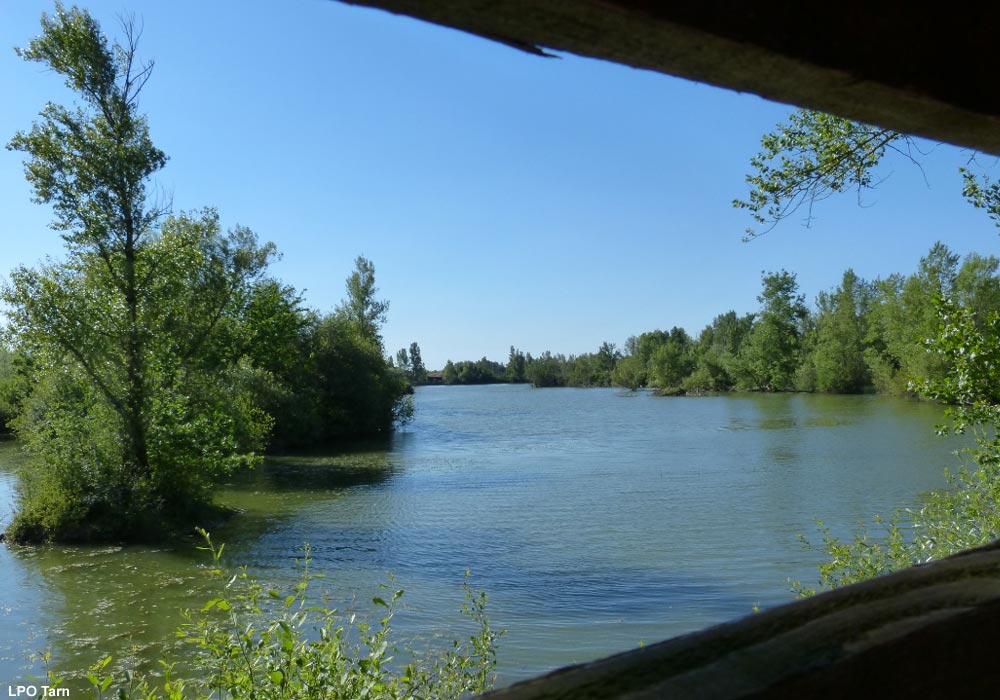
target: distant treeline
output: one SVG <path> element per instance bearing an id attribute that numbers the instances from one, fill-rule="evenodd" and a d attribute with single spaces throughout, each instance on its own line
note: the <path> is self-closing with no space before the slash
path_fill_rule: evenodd
<path id="1" fill-rule="evenodd" d="M 733 310 L 719 315 L 695 337 L 682 328 L 649 331 L 627 339 L 622 350 L 605 341 L 596 352 L 569 356 L 546 352 L 535 358 L 511 346 L 507 365 L 488 360 L 447 362 L 442 375 L 446 384 L 526 382 L 542 388 L 554 386 L 656 388 L 662 393 L 699 393 L 735 390 L 905 394 L 912 379 L 942 379 L 950 369 L 940 355 L 927 352 L 926 339 L 937 335 L 940 321 L 936 299 L 947 299 L 974 310 L 979 318 L 1000 309 L 1000 262 L 996 257 L 971 254 L 963 260 L 941 243 L 934 244 L 912 275 L 894 274 L 881 280 L 865 281 L 848 268 L 838 288 L 818 294 L 814 308 L 807 307 L 794 273 L 783 270 L 763 273 L 758 312 L 740 316 Z"/>

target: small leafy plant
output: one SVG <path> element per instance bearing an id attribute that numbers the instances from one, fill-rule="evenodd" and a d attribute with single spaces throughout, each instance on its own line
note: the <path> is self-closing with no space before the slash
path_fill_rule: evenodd
<path id="1" fill-rule="evenodd" d="M 289 699 L 357 700 L 451 699 L 484 692 L 494 686 L 498 642 L 505 632 L 492 630 L 486 611 L 487 595 L 469 587 L 467 570 L 462 611 L 475 625 L 475 632 L 463 642 L 455 640 L 445 650 L 416 650 L 393 642 L 391 622 L 405 591 L 392 588 L 392 575 L 371 602 L 382 614 L 375 622 L 330 607 L 328 599 L 317 605 L 310 597 L 311 582 L 323 576 L 312 572 L 310 546 L 297 561 L 302 571 L 297 583 L 288 595 L 264 587 L 243 568 L 231 573 L 221 563 L 224 545 L 216 546 L 206 530 L 198 529 L 213 560 L 208 574 L 220 582 L 215 596 L 197 609 L 184 612 L 184 621 L 175 634 L 193 653 L 193 670 L 188 678 L 180 678 L 175 660 L 160 660 L 163 675 L 155 681 L 128 671 L 119 679 L 108 672 L 110 656 L 94 665 L 86 677 L 91 685 L 90 696 L 95 699 L 142 700 L 252 700 Z M 397 660 L 397 655 L 405 656 L 408 663 Z"/>

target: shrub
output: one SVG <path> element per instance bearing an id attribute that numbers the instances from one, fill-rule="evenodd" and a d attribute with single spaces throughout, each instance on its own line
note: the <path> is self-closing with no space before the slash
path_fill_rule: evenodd
<path id="1" fill-rule="evenodd" d="M 264 587 L 243 569 L 232 574 L 219 563 L 224 546 L 215 547 L 206 531 L 199 530 L 214 561 L 209 573 L 219 584 L 215 596 L 198 609 L 185 612 L 185 620 L 176 635 L 194 649 L 194 678 L 180 679 L 175 660 L 160 660 L 164 675 L 156 681 L 126 672 L 121 678 L 109 672 L 110 656 L 94 665 L 87 676 L 93 698 L 115 697 L 124 700 L 238 700 L 249 697 L 256 700 L 341 699 L 401 700 L 405 698 L 457 698 L 490 690 L 495 681 L 497 643 L 504 632 L 493 631 L 486 613 L 487 596 L 463 583 L 466 601 L 461 610 L 475 624 L 475 632 L 463 642 L 454 641 L 447 649 L 437 652 L 398 647 L 392 636 L 391 622 L 404 591 L 391 589 L 392 579 L 379 587 L 383 593 L 371 600 L 382 616 L 374 622 L 311 601 L 311 582 L 322 576 L 312 572 L 309 546 L 300 561 L 301 575 L 293 590 L 284 594 Z M 396 660 L 396 654 L 404 654 L 413 660 L 404 664 Z M 52 683 L 62 682 L 50 673 Z"/>

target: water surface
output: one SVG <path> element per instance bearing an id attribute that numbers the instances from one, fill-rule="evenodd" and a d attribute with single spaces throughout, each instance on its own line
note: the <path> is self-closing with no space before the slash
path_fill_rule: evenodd
<path id="1" fill-rule="evenodd" d="M 766 607 L 791 600 L 787 578 L 814 581 L 818 553 L 802 551 L 796 533 L 814 534 L 817 518 L 846 535 L 856 521 L 916 503 L 920 493 L 943 485 L 943 468 L 956 465 L 955 442 L 933 435 L 941 410 L 933 405 L 872 396 L 754 395 L 664 399 L 614 390 L 500 387 L 422 387 L 416 393 L 417 420 L 390 439 L 335 454 L 274 458 L 264 468 L 221 489 L 221 500 L 246 512 L 213 534 L 232 565 L 244 564 L 271 586 L 295 580 L 293 559 L 306 541 L 311 544 L 315 568 L 328 574 L 319 586 L 337 602 L 367 601 L 390 570 L 406 593 L 397 625 L 405 635 L 466 634 L 458 614 L 463 573 L 471 568 L 473 583 L 489 592 L 493 623 L 508 630 L 499 656 L 502 683 L 747 615 L 756 603 Z M 76 674 L 106 651 L 120 655 L 133 646 L 143 668 L 169 644 L 182 607 L 198 607 L 213 595 L 194 539 L 161 547 L 80 547 L 0 548 L 0 681 L 19 682 L 40 667 L 27 657 L 32 650 L 51 649 L 58 672 Z M 0 517 L 5 523 L 13 507 L 15 446 L 0 446 Z"/>

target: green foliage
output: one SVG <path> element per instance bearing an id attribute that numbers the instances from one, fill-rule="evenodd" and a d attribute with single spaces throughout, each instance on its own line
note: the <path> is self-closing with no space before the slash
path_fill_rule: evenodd
<path id="1" fill-rule="evenodd" d="M 409 354 L 406 348 L 400 348 L 396 354 L 396 365 L 398 369 L 408 374 L 411 368 Z"/>
<path id="2" fill-rule="evenodd" d="M 682 329 L 674 327 L 666 340 L 653 351 L 648 363 L 648 381 L 662 391 L 676 390 L 680 388 L 685 378 L 689 376 L 695 368 L 696 362 L 690 337 Z"/>
<path id="3" fill-rule="evenodd" d="M 819 568 L 818 588 L 792 582 L 793 591 L 802 596 L 859 582 L 919 564 L 943 558 L 967 549 L 987 544 L 1000 538 L 1000 477 L 995 451 L 991 454 L 981 452 L 975 456 L 970 466 L 948 476 L 947 488 L 929 493 L 918 508 L 898 510 L 887 520 L 877 515 L 873 517 L 874 531 L 862 523 L 858 532 L 846 540 L 832 535 L 829 528 L 820 523 L 821 543 L 818 547 L 828 558 Z M 815 545 L 800 535 L 805 548 L 813 549 Z"/>
<path id="4" fill-rule="evenodd" d="M 91 698 L 102 699 L 110 689 L 122 700 L 239 700 L 243 698 L 286 700 L 328 698 L 390 700 L 425 698 L 456 699 L 487 691 L 494 685 L 498 642 L 505 632 L 493 630 L 486 612 L 487 596 L 462 583 L 466 601 L 460 607 L 473 632 L 463 641 L 454 641 L 443 650 L 415 649 L 395 641 L 391 624 L 405 592 L 392 588 L 392 576 L 371 601 L 377 617 L 373 621 L 350 611 L 342 611 L 316 601 L 311 589 L 322 575 L 313 573 L 309 546 L 305 547 L 299 582 L 288 592 L 267 589 L 243 570 L 227 572 L 221 563 L 222 547 L 215 547 L 205 530 L 199 530 L 214 561 L 208 572 L 218 583 L 217 595 L 197 609 L 185 612 L 185 622 L 177 631 L 178 639 L 194 652 L 195 675 L 182 680 L 173 659 L 161 660 L 162 678 L 156 682 L 130 673 L 118 679 L 109 670 L 110 656 L 90 668 Z"/>
<path id="5" fill-rule="evenodd" d="M 868 295 L 865 284 L 849 269 L 844 274 L 840 287 L 833 294 L 820 294 L 818 301 L 819 312 L 816 319 L 815 348 L 812 354 L 812 362 L 815 369 L 815 387 L 818 391 L 836 393 L 857 393 L 863 391 L 870 383 L 869 371 L 864 357 Z"/>
<path id="6" fill-rule="evenodd" d="M 736 377 L 739 370 L 738 360 L 741 347 L 753 327 L 754 315 L 750 313 L 740 318 L 733 310 L 716 317 L 711 324 L 703 329 L 693 350 L 696 361 L 695 369 L 683 382 L 682 386 L 685 391 L 695 393 L 726 391 L 732 389 L 737 383 Z"/>
<path id="7" fill-rule="evenodd" d="M 625 387 L 633 392 L 646 385 L 647 379 L 647 373 L 646 368 L 640 357 L 633 355 L 629 355 L 622 358 L 616 365 L 611 377 L 613 385 Z"/>
<path id="8" fill-rule="evenodd" d="M 213 210 L 161 220 L 162 212 L 146 200 L 147 179 L 166 163 L 166 156 L 152 144 L 145 118 L 137 112 L 138 98 L 153 66 L 135 61 L 135 30 L 125 24 L 127 43 L 110 45 L 87 12 L 57 5 L 55 17 L 42 16 L 42 34 L 18 54 L 60 73 L 84 105 L 73 110 L 49 103 L 30 132 L 18 132 L 7 147 L 26 153 L 25 171 L 37 202 L 51 204 L 69 253 L 65 262 L 14 270 L 1 295 L 10 308 L 8 330 L 29 363 L 31 388 L 14 425 L 33 458 L 21 484 L 23 507 L 9 533 L 78 539 L 133 536 L 157 528 L 162 518 L 182 517 L 191 507 L 206 504 L 212 478 L 254 461 L 268 428 L 268 419 L 249 399 L 254 369 L 245 363 L 219 361 L 206 353 L 232 300 L 266 267 L 274 247 L 258 245 L 251 231 L 239 227 L 222 236 Z"/>
<path id="9" fill-rule="evenodd" d="M 389 306 L 389 301 L 375 299 L 378 289 L 375 285 L 375 272 L 374 263 L 362 256 L 355 258 L 355 269 L 347 279 L 347 297 L 337 309 L 339 315 L 352 325 L 361 336 L 376 342 L 381 348 L 381 326 L 385 321 Z"/>
<path id="10" fill-rule="evenodd" d="M 177 518 L 208 502 L 212 480 L 258 461 L 271 422 L 255 403 L 253 388 L 260 374 L 249 362 L 219 358 L 210 352 L 232 300 L 242 294 L 270 258 L 271 248 L 258 246 L 251 232 L 241 228 L 222 236 L 215 213 L 209 210 L 196 218 L 184 215 L 167 219 L 159 232 L 149 233 L 133 252 L 133 270 L 143 278 L 128 301 L 115 281 L 119 260 L 78 252 L 65 263 L 36 269 L 16 268 L 2 297 L 11 307 L 10 330 L 31 361 L 32 388 L 14 425 L 32 459 L 21 483 L 25 517 L 60 498 L 68 503 L 57 512 L 83 516 L 81 521 L 45 518 L 51 538 L 78 539 L 137 536 L 159 528 L 161 517 Z"/>
<path id="11" fill-rule="evenodd" d="M 422 359 L 419 345 L 415 341 L 410 345 L 409 352 L 405 347 L 398 350 L 396 354 L 396 368 L 403 373 L 411 384 L 421 384 L 426 383 L 428 373 Z"/>
<path id="12" fill-rule="evenodd" d="M 447 361 L 443 373 L 443 383 L 448 384 L 468 385 L 502 383 L 507 381 L 506 368 L 500 364 L 484 357 L 477 361 L 461 361 L 457 362 Z"/>
<path id="13" fill-rule="evenodd" d="M 421 352 L 418 343 L 415 341 L 411 343 L 409 352 L 410 362 L 410 370 L 409 379 L 414 383 L 421 384 L 425 382 L 427 377 L 427 371 L 422 359 Z"/>
<path id="14" fill-rule="evenodd" d="M 535 387 L 540 388 L 566 386 L 567 382 L 565 371 L 566 359 L 561 356 L 554 356 L 547 351 L 537 358 L 533 358 L 528 364 L 526 371 L 527 378 Z"/>
<path id="15" fill-rule="evenodd" d="M 979 178 L 967 168 L 959 168 L 963 181 L 963 194 L 968 202 L 977 208 L 984 210 L 995 223 L 1000 227 L 1000 183 L 993 182 L 986 176 Z"/>
<path id="16" fill-rule="evenodd" d="M 246 311 L 233 321 L 237 334 L 242 340 L 242 351 L 254 364 L 267 372 L 266 380 L 257 383 L 258 401 L 275 419 L 272 444 L 278 449 L 301 448 L 356 437 L 384 434 L 409 421 L 413 414 L 412 391 L 406 375 L 393 368 L 383 355 L 379 326 L 371 313 L 355 317 L 343 310 L 352 306 L 350 298 L 358 289 L 359 279 L 364 277 L 362 287 L 374 294 L 374 265 L 360 257 L 357 264 L 366 274 L 355 271 L 346 282 L 348 298 L 335 314 L 324 316 L 303 308 L 296 290 L 267 279 L 252 289 Z M 384 310 L 387 303 L 369 301 L 356 307 L 375 304 Z"/>
<path id="17" fill-rule="evenodd" d="M 873 172 L 889 148 L 901 152 L 899 145 L 910 142 L 908 137 L 880 127 L 863 124 L 820 112 L 802 109 L 792 114 L 787 123 L 779 124 L 774 131 L 762 137 L 762 150 L 750 160 L 754 172 L 746 177 L 750 190 L 747 200 L 735 199 L 732 205 L 749 211 L 757 224 L 764 226 L 763 231 L 748 227 L 745 238 L 752 238 L 768 232 L 781 221 L 793 215 L 802 207 L 806 208 L 805 223 L 811 222 L 813 205 L 831 195 L 851 189 L 856 190 L 860 201 L 863 192 L 877 185 Z"/>
<path id="18" fill-rule="evenodd" d="M 784 391 L 794 388 L 796 372 L 798 366 L 803 323 L 808 315 L 803 296 L 798 294 L 798 285 L 794 274 L 783 270 L 776 273 L 762 273 L 763 289 L 758 299 L 762 306 L 748 335 L 741 344 L 739 354 L 732 365 L 742 387 L 770 391 Z"/>
<path id="19" fill-rule="evenodd" d="M 526 366 L 527 362 L 525 354 L 511 345 L 507 365 L 505 369 L 505 377 L 508 382 L 515 383 L 523 383 L 527 381 L 526 372 Z"/>
<path id="20" fill-rule="evenodd" d="M 273 279 L 262 279 L 256 283 L 223 320 L 219 341 L 211 350 L 213 354 L 231 361 L 242 358 L 258 370 L 252 388 L 256 404 L 274 419 L 269 446 L 276 449 L 308 446 L 320 440 L 321 428 L 316 409 L 317 391 L 314 381 L 316 370 L 313 349 L 319 317 L 316 313 L 303 307 L 301 298 L 296 290 Z"/>
<path id="21" fill-rule="evenodd" d="M 966 452 L 968 463 L 956 475 L 948 474 L 948 488 L 930 493 L 919 508 L 897 511 L 889 521 L 876 516 L 875 523 L 880 531 L 875 534 L 863 529 L 847 541 L 831 535 L 828 528 L 822 529 L 822 549 L 830 559 L 820 566 L 820 589 L 835 588 L 917 564 L 941 558 L 1000 538 L 1000 440 L 996 437 L 1000 421 L 1000 314 L 993 313 L 983 318 L 974 310 L 937 298 L 940 322 L 938 335 L 927 342 L 927 347 L 950 367 L 947 376 L 922 381 L 916 388 L 924 395 L 950 404 L 947 414 L 951 421 L 951 427 L 941 427 L 941 431 L 974 432 L 977 447 Z M 802 595 L 812 594 L 817 590 L 795 582 L 792 588 Z"/>
<path id="22" fill-rule="evenodd" d="M 22 401 L 29 389 L 27 360 L 23 355 L 14 352 L 0 345 L 0 440 L 12 434 L 13 428 L 13 420 L 19 412 Z"/>
<path id="23" fill-rule="evenodd" d="M 61 74 L 83 104 L 73 109 L 49 104 L 31 130 L 15 135 L 8 148 L 26 153 L 25 171 L 37 202 L 50 204 L 67 247 L 67 259 L 34 268 L 16 267 L 0 295 L 9 308 L 6 338 L 13 348 L 0 354 L 0 421 L 15 428 L 31 458 L 20 481 L 21 508 L 7 533 L 11 539 L 128 539 L 161 535 L 209 508 L 214 481 L 258 462 L 275 418 L 277 443 L 285 446 L 386 431 L 412 414 L 408 383 L 383 359 L 380 330 L 389 303 L 375 299 L 374 264 L 360 256 L 347 285 L 349 295 L 336 316 L 324 320 L 304 309 L 295 290 L 262 276 L 276 250 L 242 226 L 223 233 L 214 209 L 168 217 L 147 198 L 148 179 L 166 163 L 166 156 L 153 146 L 145 117 L 138 113 L 138 99 L 153 67 L 137 63 L 135 28 L 124 22 L 126 43 L 110 45 L 88 12 L 58 5 L 55 16 L 42 16 L 42 34 L 18 53 Z"/>
<path id="24" fill-rule="evenodd" d="M 551 356 L 542 359 L 542 369 L 531 369 L 536 360 L 529 361 L 526 371 L 529 377 L 533 376 L 544 384 L 547 382 L 552 386 L 601 387 L 611 386 L 613 373 L 622 356 L 613 343 L 604 341 L 595 353 L 588 353 L 567 357 L 561 355 Z M 535 386 L 541 386 L 536 381 Z"/>
<path id="25" fill-rule="evenodd" d="M 928 348 L 937 355 L 947 358 L 950 370 L 944 377 L 925 379 L 919 389 L 923 394 L 950 405 L 947 412 L 953 423 L 953 429 L 960 433 L 983 426 L 1000 426 L 1000 312 L 984 313 L 980 310 L 962 306 L 938 297 L 936 301 L 941 321 L 937 336 L 927 341 Z M 987 433 L 977 435 L 980 445 L 992 446 L 994 442 Z"/>
<path id="26" fill-rule="evenodd" d="M 326 442 L 350 436 L 373 435 L 390 431 L 395 423 L 406 423 L 412 416 L 412 398 L 408 395 L 409 385 L 405 377 L 393 369 L 384 358 L 378 340 L 363 333 L 357 324 L 339 314 L 323 318 L 316 327 L 312 351 L 314 373 L 309 379 L 315 391 L 314 396 L 320 429 L 319 442 Z"/>
<path id="27" fill-rule="evenodd" d="M 918 270 L 908 277 L 894 275 L 877 283 L 867 320 L 865 359 L 875 386 L 882 393 L 908 394 L 911 381 L 916 377 L 939 378 L 949 373 L 948 360 L 944 355 L 926 352 L 925 340 L 936 335 L 939 321 L 934 299 L 940 296 L 951 296 L 957 292 L 956 284 L 960 274 L 959 257 L 939 242 L 921 259 Z M 962 283 L 966 298 L 971 299 L 976 288 L 984 290 L 980 300 L 985 301 L 988 289 L 997 282 L 980 256 L 970 256 L 962 267 Z"/>

